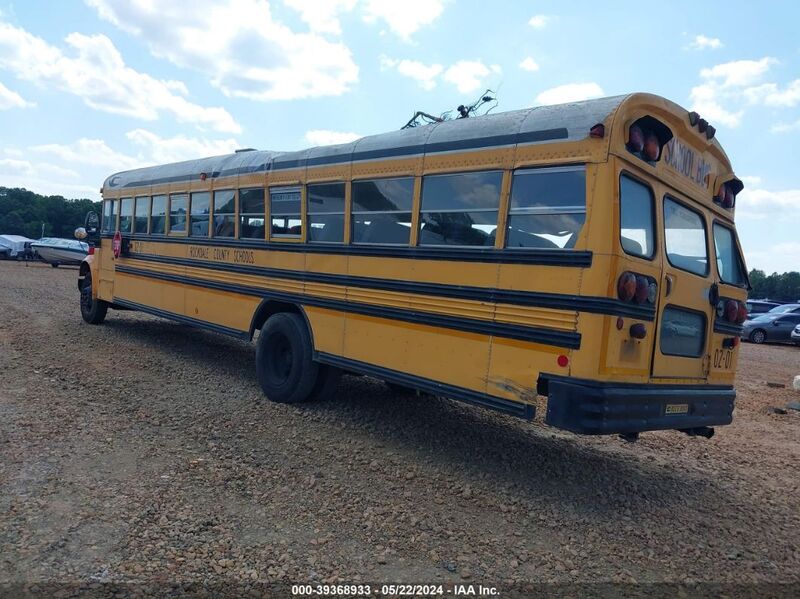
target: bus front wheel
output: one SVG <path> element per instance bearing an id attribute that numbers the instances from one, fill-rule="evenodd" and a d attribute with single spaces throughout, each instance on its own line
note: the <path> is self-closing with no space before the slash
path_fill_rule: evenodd
<path id="1" fill-rule="evenodd" d="M 335 393 L 340 373 L 337 369 L 316 363 L 313 359 L 313 343 L 304 319 L 298 314 L 285 312 L 275 314 L 268 319 L 261 330 L 256 346 L 256 367 L 257 377 L 262 389 L 269 400 L 280 403 L 295 403 L 326 399 Z"/>
<path id="2" fill-rule="evenodd" d="M 90 324 L 101 324 L 104 320 L 106 316 L 108 308 L 108 303 L 102 300 L 93 298 L 91 273 L 87 272 L 80 293 L 80 307 L 81 315 L 84 321 Z"/>

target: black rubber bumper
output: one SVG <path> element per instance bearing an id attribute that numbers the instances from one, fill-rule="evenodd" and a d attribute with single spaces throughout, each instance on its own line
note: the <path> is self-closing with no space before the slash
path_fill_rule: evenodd
<path id="1" fill-rule="evenodd" d="M 558 377 L 547 377 L 548 404 L 545 422 L 552 426 L 577 433 L 594 435 L 641 432 L 655 430 L 675 429 L 680 430 L 731 424 L 735 398 L 735 390 L 729 386 L 697 385 L 625 385 Z"/>

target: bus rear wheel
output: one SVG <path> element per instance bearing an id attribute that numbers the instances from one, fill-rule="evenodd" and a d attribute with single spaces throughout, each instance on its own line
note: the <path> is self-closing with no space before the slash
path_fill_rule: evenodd
<path id="1" fill-rule="evenodd" d="M 80 293 L 80 309 L 83 320 L 88 323 L 96 325 L 102 323 L 106 316 L 108 308 L 108 303 L 102 300 L 93 298 L 91 273 L 87 272 Z"/>
<path id="2" fill-rule="evenodd" d="M 335 393 L 340 373 L 337 369 L 316 363 L 313 359 L 313 343 L 304 319 L 296 313 L 278 313 L 270 317 L 263 326 L 256 345 L 256 367 L 257 377 L 263 391 L 269 400 L 280 403 L 296 403 L 327 399 Z"/>

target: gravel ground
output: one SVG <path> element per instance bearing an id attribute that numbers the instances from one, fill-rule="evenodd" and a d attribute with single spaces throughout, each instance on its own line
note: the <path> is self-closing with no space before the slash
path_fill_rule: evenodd
<path id="1" fill-rule="evenodd" d="M 743 345 L 734 425 L 719 428 L 711 441 L 671 432 L 647 433 L 630 445 L 614 437 L 588 439 L 441 399 L 397 396 L 376 379 L 344 376 L 337 398 L 327 404 L 293 407 L 265 402 L 255 378 L 253 345 L 132 312 L 110 312 L 105 326 L 93 327 L 80 321 L 75 270 L 0 261 L 0 581 L 217 582 L 466 582 L 514 585 L 523 582 L 637 581 L 641 582 L 800 583 L 800 412 L 776 413 L 771 408 L 800 398 L 790 385 L 800 368 L 800 347 Z"/>

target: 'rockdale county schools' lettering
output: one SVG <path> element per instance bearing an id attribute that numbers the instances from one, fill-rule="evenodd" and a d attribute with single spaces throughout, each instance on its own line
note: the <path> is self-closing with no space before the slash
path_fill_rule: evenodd
<path id="1" fill-rule="evenodd" d="M 687 146 L 680 142 L 677 138 L 673 138 L 663 147 L 663 158 L 666 164 L 698 185 L 702 187 L 708 188 L 710 181 L 710 175 L 712 171 L 712 165 L 704 160 L 701 155 Z"/>
<path id="2" fill-rule="evenodd" d="M 254 264 L 255 260 L 254 251 L 224 248 L 211 248 L 204 246 L 189 246 L 189 257 L 207 260 L 212 259 L 216 261 L 231 262 L 239 264 Z"/>

